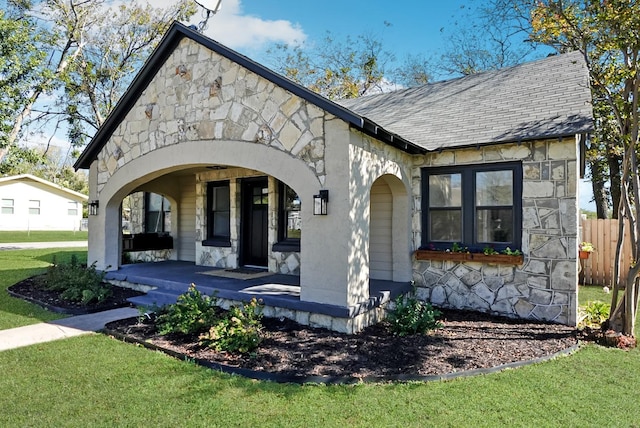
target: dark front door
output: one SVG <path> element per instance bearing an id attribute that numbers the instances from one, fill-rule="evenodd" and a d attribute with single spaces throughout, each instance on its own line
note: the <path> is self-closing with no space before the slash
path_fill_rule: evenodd
<path id="1" fill-rule="evenodd" d="M 268 223 L 268 182 L 265 177 L 260 179 L 248 179 L 243 181 L 242 188 L 242 205 L 241 226 L 242 236 L 241 261 L 243 265 L 267 266 L 268 238 L 267 239 Z"/>

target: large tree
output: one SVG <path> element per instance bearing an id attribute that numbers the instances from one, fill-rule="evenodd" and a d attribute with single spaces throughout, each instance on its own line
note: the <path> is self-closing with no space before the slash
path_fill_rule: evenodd
<path id="1" fill-rule="evenodd" d="M 389 82 L 384 78 L 389 75 L 389 64 L 396 59 L 389 51 L 385 50 L 379 38 L 371 35 L 362 35 L 355 37 L 348 36 L 344 40 L 340 40 L 329 32 L 322 41 L 314 45 L 298 45 L 276 44 L 268 52 L 275 69 L 294 81 L 330 99 L 338 99 L 353 98 L 372 93 L 382 91 Z"/>
<path id="2" fill-rule="evenodd" d="M 0 10 L 0 161 L 4 149 L 11 144 L 9 136 L 13 128 L 17 113 L 23 110 L 28 102 L 27 98 L 31 91 L 47 77 L 42 67 L 46 58 L 45 52 L 39 50 L 37 46 L 41 39 L 41 34 L 32 22 L 17 15 L 12 15 L 9 10 Z"/>
<path id="3" fill-rule="evenodd" d="M 487 3 L 482 1 L 478 7 L 472 1 L 463 8 L 458 18 L 450 25 L 445 27 L 441 30 L 445 38 L 445 48 L 438 66 L 441 71 L 447 75 L 468 75 L 490 70 L 494 70 L 519 64 L 536 55 L 536 45 L 526 40 L 529 32 L 522 28 L 519 19 L 514 19 L 513 2 L 500 4 L 501 0 L 494 0 Z"/>
<path id="4" fill-rule="evenodd" d="M 167 8 L 157 8 L 137 2 L 118 3 L 106 0 L 44 0 L 40 1 L 8 0 L 8 4 L 14 15 L 38 30 L 32 34 L 46 33 L 46 37 L 33 38 L 28 41 L 49 59 L 41 65 L 37 79 L 31 82 L 23 92 L 23 102 L 13 116 L 11 128 L 0 146 L 0 161 L 6 155 L 8 148 L 16 142 L 27 124 L 41 126 L 48 121 L 65 122 L 71 144 L 79 146 L 100 126 L 125 90 L 133 77 L 173 20 L 185 20 L 196 11 L 196 4 L 189 0 L 182 0 Z M 43 100 L 47 94 L 48 102 Z"/>
<path id="5" fill-rule="evenodd" d="M 609 324 L 613 329 L 633 336 L 638 302 L 640 263 L 640 224 L 637 220 L 640 207 L 640 176 L 638 172 L 638 163 L 640 119 L 639 104 L 640 86 L 640 5 L 634 0 L 574 0 L 570 1 L 536 1 L 532 9 L 532 35 L 536 40 L 555 46 L 559 50 L 580 50 L 588 64 L 595 109 L 597 113 L 599 142 L 620 160 L 608 165 L 620 168 L 620 183 L 618 187 L 612 180 L 612 190 L 620 191 L 620 202 L 617 208 L 620 228 L 620 234 L 616 256 L 616 270 L 618 277 L 612 295 L 612 309 Z M 631 255 L 633 262 L 627 273 L 619 271 L 623 235 L 626 229 L 631 237 Z"/>
<path id="6" fill-rule="evenodd" d="M 267 52 L 270 64 L 275 70 L 296 82 L 330 99 L 348 99 L 393 90 L 398 88 L 419 86 L 430 82 L 434 70 L 433 61 L 424 53 L 415 53 L 400 60 L 385 46 L 383 38 L 380 34 L 366 33 L 355 36 L 340 37 L 328 32 L 322 40 L 300 45 L 275 44 Z M 385 26 L 393 25 L 385 22 Z"/>

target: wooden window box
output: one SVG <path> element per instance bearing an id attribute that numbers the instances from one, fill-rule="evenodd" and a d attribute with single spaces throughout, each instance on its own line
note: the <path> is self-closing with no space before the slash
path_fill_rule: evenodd
<path id="1" fill-rule="evenodd" d="M 447 261 L 470 262 L 515 265 L 522 265 L 524 260 L 523 255 L 514 255 L 498 254 L 486 255 L 482 253 L 475 253 L 453 252 L 426 250 L 417 250 L 415 253 L 416 260 L 436 260 Z"/>

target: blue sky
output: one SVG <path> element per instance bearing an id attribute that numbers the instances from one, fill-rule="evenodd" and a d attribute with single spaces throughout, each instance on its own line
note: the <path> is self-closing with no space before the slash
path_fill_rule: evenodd
<path id="1" fill-rule="evenodd" d="M 470 25 L 469 19 L 477 8 L 483 6 L 484 0 L 450 0 L 444 1 L 422 0 L 396 0 L 392 1 L 374 0 L 326 0 L 319 2 L 304 0 L 223 0 L 220 12 L 211 19 L 205 34 L 239 51 L 260 62 L 265 62 L 264 51 L 273 42 L 295 43 L 299 42 L 312 43 L 321 41 L 328 31 L 337 37 L 351 36 L 372 33 L 384 42 L 385 48 L 393 52 L 399 61 L 410 55 L 423 55 L 438 59 L 446 47 L 449 34 L 462 26 Z M 591 183 L 583 180 L 580 184 L 580 208 L 596 210 L 592 201 Z M 197 15 L 192 21 L 198 22 L 201 16 Z"/>
<path id="2" fill-rule="evenodd" d="M 445 49 L 449 35 L 458 28 L 474 24 L 471 17 L 476 9 L 487 2 L 483 0 L 392 0 L 325 0 L 321 1 L 299 0 L 222 0 L 221 10 L 210 19 L 205 34 L 259 62 L 266 62 L 265 51 L 272 43 L 286 43 L 293 44 L 303 42 L 309 44 L 322 41 L 328 30 L 337 38 L 367 34 L 373 34 L 384 43 L 385 49 L 393 52 L 400 63 L 408 55 L 423 55 L 437 60 Z M 591 197 L 590 183 L 582 182 L 581 187 L 580 207 L 595 209 L 589 201 Z M 151 0 L 154 6 L 165 7 L 173 4 L 175 0 Z M 189 23 L 198 23 L 203 17 L 198 12 Z M 215 4 L 216 0 L 201 0 L 201 2 Z M 112 0 L 112 5 L 125 0 Z M 133 0 L 144 4 L 148 0 Z"/>
<path id="3" fill-rule="evenodd" d="M 464 12 L 482 0 L 453 0 L 437 2 L 432 1 L 398 0 L 391 1 L 373 0 L 326 0 L 319 2 L 300 0 L 223 0 L 220 12 L 210 20 L 207 35 L 258 60 L 265 47 L 274 42 L 283 42 L 287 43 L 320 41 L 327 31 L 337 36 L 373 34 L 382 39 L 387 49 L 395 53 L 399 60 L 410 54 L 431 54 L 442 49 L 445 38 L 444 31 L 454 27 L 455 22 L 464 19 Z"/>

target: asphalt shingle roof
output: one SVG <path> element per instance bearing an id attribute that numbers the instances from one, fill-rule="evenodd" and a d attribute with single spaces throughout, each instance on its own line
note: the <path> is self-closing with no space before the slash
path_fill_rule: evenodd
<path id="1" fill-rule="evenodd" d="M 398 135 L 418 146 L 430 150 L 547 138 L 570 136 L 592 130 L 592 110 L 587 67 L 579 51 L 555 56 L 503 69 L 393 92 L 340 101 L 339 104 L 374 122 L 388 131 Z"/>

